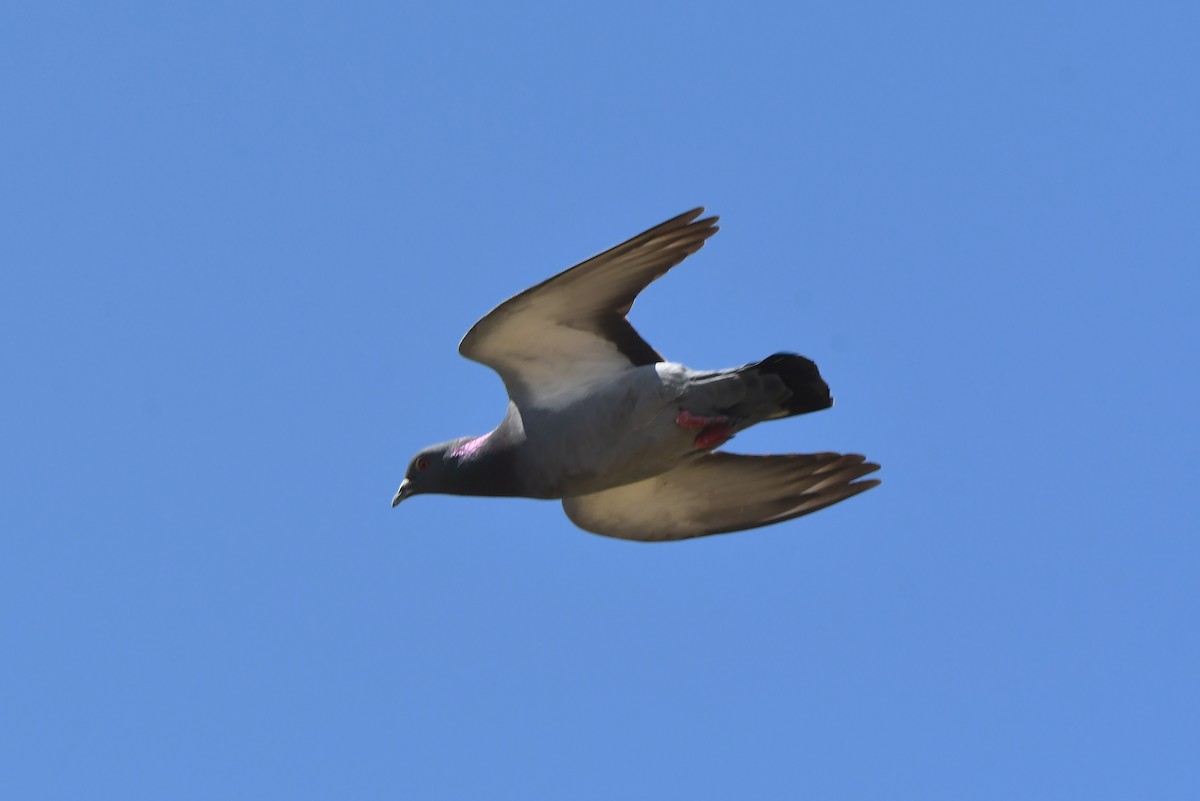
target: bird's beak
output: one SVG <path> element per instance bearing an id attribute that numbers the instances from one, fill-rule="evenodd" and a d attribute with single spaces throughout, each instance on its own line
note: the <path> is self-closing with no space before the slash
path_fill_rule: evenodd
<path id="1" fill-rule="evenodd" d="M 410 480 L 406 477 L 399 487 L 393 499 L 391 504 L 393 508 L 410 495 L 412 494 L 412 489 Z"/>

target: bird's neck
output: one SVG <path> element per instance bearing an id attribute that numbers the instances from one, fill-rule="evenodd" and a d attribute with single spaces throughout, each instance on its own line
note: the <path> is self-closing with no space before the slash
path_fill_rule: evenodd
<path id="1" fill-rule="evenodd" d="M 519 414 L 511 407 L 510 412 L 496 429 L 481 436 L 465 439 L 451 448 L 450 455 L 458 459 L 459 463 L 455 492 L 466 495 L 505 496 L 521 495 L 517 458 L 519 447 L 525 437 Z"/>

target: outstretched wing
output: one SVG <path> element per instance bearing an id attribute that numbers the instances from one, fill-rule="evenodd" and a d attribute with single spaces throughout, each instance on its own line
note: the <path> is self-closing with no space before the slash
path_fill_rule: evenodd
<path id="1" fill-rule="evenodd" d="M 563 499 L 565 514 L 579 527 L 604 536 L 643 541 L 677 540 L 759 527 L 795 518 L 830 506 L 880 484 L 879 480 L 857 480 L 879 469 L 879 465 L 866 461 L 863 455 L 830 453 L 756 456 L 714 452 L 666 473 L 646 480 L 587 495 Z"/>
<path id="2" fill-rule="evenodd" d="M 634 367 L 664 361 L 637 333 L 625 318 L 638 294 L 650 283 L 697 250 L 717 231 L 716 217 L 697 219 L 704 211 L 698 208 L 672 219 L 567 270 L 503 302 L 474 325 L 460 343 L 460 354 L 494 369 L 503 378 L 511 398 L 519 406 L 558 407 L 583 394 L 593 381 Z"/>

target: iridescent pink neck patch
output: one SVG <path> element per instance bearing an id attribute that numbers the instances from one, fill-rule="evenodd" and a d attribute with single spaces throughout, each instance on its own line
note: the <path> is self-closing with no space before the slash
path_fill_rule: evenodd
<path id="1" fill-rule="evenodd" d="M 483 446 L 490 436 L 491 432 L 463 443 L 452 450 L 449 455 L 458 458 L 472 458 Z"/>

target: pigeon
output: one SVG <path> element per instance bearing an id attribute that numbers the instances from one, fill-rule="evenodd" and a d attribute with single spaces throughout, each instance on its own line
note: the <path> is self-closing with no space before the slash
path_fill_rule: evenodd
<path id="1" fill-rule="evenodd" d="M 431 493 L 561 500 L 566 516 L 581 529 L 605 536 L 636 541 L 672 541 L 772 525 L 817 511 L 877 486 L 879 480 L 862 478 L 880 468 L 860 454 L 744 455 L 717 450 L 736 434 L 756 424 L 830 408 L 834 400 L 814 361 L 793 353 L 778 353 L 756 363 L 720 370 L 695 370 L 665 359 L 638 334 L 626 318 L 639 292 L 702 247 L 719 228 L 699 207 L 671 219 L 506 300 L 477 322 L 460 342 L 460 355 L 496 370 L 510 396 L 506 414 L 494 430 L 480 436 L 461 437 L 427 447 L 414 456 L 392 501 L 393 507 L 412 495 Z"/>

